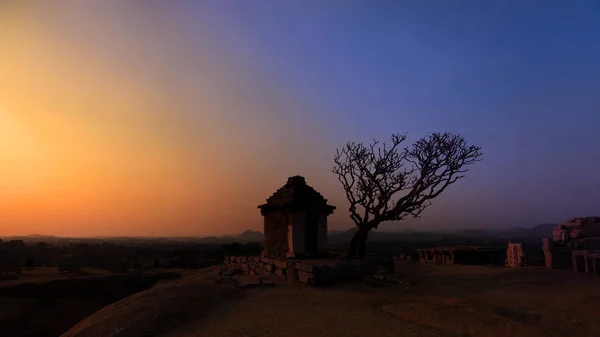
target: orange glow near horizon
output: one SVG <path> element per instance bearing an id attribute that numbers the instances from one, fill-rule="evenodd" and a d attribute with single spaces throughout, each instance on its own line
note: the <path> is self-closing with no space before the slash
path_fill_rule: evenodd
<path id="1" fill-rule="evenodd" d="M 227 90 L 240 81 L 253 82 L 253 90 L 271 90 L 249 73 L 228 61 L 227 53 L 216 42 L 211 48 L 222 51 L 207 53 L 201 49 L 173 55 L 171 59 L 164 59 L 155 45 L 175 49 L 172 35 L 179 33 L 155 27 L 136 15 L 127 20 L 99 11 L 82 19 L 79 15 L 21 6 L 13 11 L 0 12 L 0 101 L 0 235 L 46 234 L 72 236 L 101 235 L 212 235 L 235 233 L 247 229 L 261 229 L 262 223 L 257 206 L 292 175 L 305 174 L 309 180 L 315 165 L 300 157 L 271 166 L 264 158 L 280 151 L 280 136 L 295 137 L 283 129 L 298 122 L 277 115 L 278 110 L 291 110 L 285 102 L 249 98 Z M 296 142 L 300 152 L 319 143 L 314 138 L 311 144 Z M 181 78 L 171 79 L 170 69 L 179 73 Z M 196 68 L 187 76 L 186 63 Z M 205 41 L 218 41 L 218 37 L 206 37 Z M 272 130 L 264 133 L 264 126 Z"/>

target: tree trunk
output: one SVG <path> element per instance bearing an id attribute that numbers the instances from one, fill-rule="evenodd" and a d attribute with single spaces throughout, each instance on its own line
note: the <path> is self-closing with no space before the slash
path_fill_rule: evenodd
<path id="1" fill-rule="evenodd" d="M 368 226 L 364 226 L 359 226 L 352 239 L 349 248 L 347 258 L 349 261 L 354 259 L 355 255 L 359 259 L 365 258 L 366 252 L 366 243 L 368 236 L 369 231 L 374 227 Z"/>

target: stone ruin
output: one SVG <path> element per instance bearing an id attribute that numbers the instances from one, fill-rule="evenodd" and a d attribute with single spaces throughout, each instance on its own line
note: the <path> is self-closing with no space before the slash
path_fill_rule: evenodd
<path id="1" fill-rule="evenodd" d="M 565 246 L 574 249 L 600 249 L 600 217 L 586 217 L 582 218 L 573 218 L 568 220 L 562 224 L 554 227 L 552 241 L 558 246 Z"/>
<path id="2" fill-rule="evenodd" d="M 426 263 L 449 264 L 457 264 L 478 265 L 489 264 L 502 265 L 505 263 L 506 255 L 506 250 L 492 247 L 470 246 L 440 246 L 436 247 L 418 249 L 419 263 Z"/>
<path id="3" fill-rule="evenodd" d="M 263 205 L 258 206 L 264 218 L 264 251 L 263 256 L 270 258 L 279 257 L 293 258 L 300 257 L 314 257 L 324 255 L 327 251 L 327 216 L 333 213 L 335 207 L 327 204 L 327 200 L 319 193 L 307 184 L 303 176 L 295 176 L 289 178 L 286 184 L 275 192 Z"/>
<path id="4" fill-rule="evenodd" d="M 391 259 L 378 256 L 367 257 L 361 260 L 345 261 L 341 259 L 328 258 L 305 260 L 297 260 L 282 258 L 273 258 L 253 256 L 227 256 L 224 262 L 221 274 L 225 276 L 232 276 L 237 274 L 248 275 L 274 276 L 283 281 L 313 285 L 333 284 L 351 280 L 360 280 L 366 275 L 373 275 L 374 279 L 403 284 L 412 284 L 412 282 L 402 278 L 389 271 L 397 268 L 396 263 Z"/>
<path id="5" fill-rule="evenodd" d="M 388 265 L 393 266 L 393 260 L 381 257 L 368 257 L 362 260 L 346 261 L 342 255 L 335 256 L 328 253 L 327 228 L 327 216 L 332 214 L 336 207 L 327 204 L 327 199 L 307 184 L 303 176 L 289 177 L 286 184 L 275 192 L 263 205 L 258 206 L 264 218 L 264 249 L 261 256 L 229 256 L 225 258 L 221 274 L 231 276 L 237 273 L 248 275 L 274 275 L 282 280 L 315 285 L 320 284 L 328 284 L 346 280 L 360 278 L 365 274 L 375 274 Z M 388 275 L 387 277 L 400 283 L 405 281 Z"/>
<path id="6" fill-rule="evenodd" d="M 543 247 L 546 267 L 552 269 L 567 269 L 572 268 L 578 272 L 594 273 L 600 276 L 600 217 L 583 217 L 570 219 L 561 224 L 554 227 L 552 238 L 547 238 L 543 239 Z"/>
<path id="7" fill-rule="evenodd" d="M 526 255 L 523 249 L 523 245 L 520 243 L 513 243 L 509 242 L 506 254 L 506 266 L 512 268 L 521 267 L 525 267 L 527 264 Z"/>

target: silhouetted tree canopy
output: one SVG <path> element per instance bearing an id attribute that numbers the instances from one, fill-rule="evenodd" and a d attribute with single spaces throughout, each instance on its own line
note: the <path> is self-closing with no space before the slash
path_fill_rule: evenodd
<path id="1" fill-rule="evenodd" d="M 341 150 L 337 150 L 334 160 L 335 164 L 333 171 L 338 177 L 345 191 L 350 204 L 350 216 L 358 228 L 350 246 L 348 258 L 353 258 L 358 249 L 359 257 L 365 256 L 365 243 L 370 230 L 379 226 L 382 222 L 402 220 L 409 216 L 417 217 L 450 185 L 463 178 L 468 170 L 467 166 L 481 160 L 481 147 L 468 145 L 464 138 L 457 134 L 447 133 L 432 133 L 407 147 L 401 148 L 407 135 L 393 134 L 391 145 L 374 140 L 369 144 L 349 142 Z"/>

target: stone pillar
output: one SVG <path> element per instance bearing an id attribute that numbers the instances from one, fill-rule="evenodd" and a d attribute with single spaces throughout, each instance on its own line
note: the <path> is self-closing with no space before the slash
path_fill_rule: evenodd
<path id="1" fill-rule="evenodd" d="M 594 272 L 596 275 L 600 276 L 600 257 L 596 257 L 594 258 L 593 259 L 593 266 Z"/>
<path id="2" fill-rule="evenodd" d="M 294 229 L 291 223 L 288 226 L 288 252 L 286 256 L 290 257 L 292 252 L 296 251 L 294 249 L 297 245 L 294 244 L 294 232 L 293 234 Z"/>
<path id="3" fill-rule="evenodd" d="M 593 257 L 590 257 L 589 254 L 586 254 L 585 258 L 586 264 L 586 273 L 594 273 L 594 267 L 593 265 L 594 261 Z"/>

